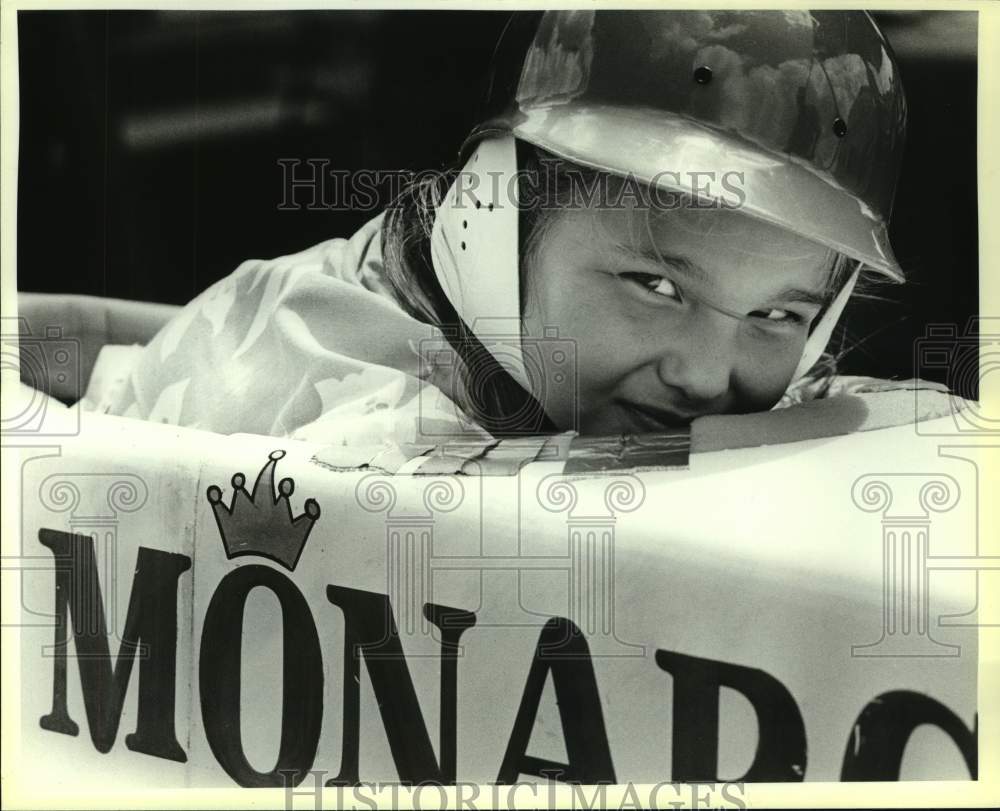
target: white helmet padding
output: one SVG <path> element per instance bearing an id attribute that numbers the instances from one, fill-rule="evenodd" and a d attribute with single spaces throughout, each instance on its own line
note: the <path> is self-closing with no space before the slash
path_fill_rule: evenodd
<path id="1" fill-rule="evenodd" d="M 517 178 L 515 139 L 511 136 L 481 141 L 457 177 L 437 210 L 431 238 L 432 263 L 439 283 L 461 319 L 505 369 L 529 393 L 535 394 L 525 372 L 521 343 Z"/>

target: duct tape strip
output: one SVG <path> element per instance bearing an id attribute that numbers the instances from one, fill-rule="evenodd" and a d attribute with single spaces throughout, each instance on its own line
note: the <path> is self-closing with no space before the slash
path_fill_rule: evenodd
<path id="1" fill-rule="evenodd" d="M 673 432 L 637 435 L 623 434 L 618 436 L 580 437 L 574 440 L 569 449 L 569 453 L 562 472 L 569 475 L 615 471 L 660 470 L 688 468 L 691 443 L 690 430 L 685 428 Z"/>
<path id="2" fill-rule="evenodd" d="M 599 474 L 611 471 L 660 470 L 684 468 L 688 466 L 691 442 L 690 430 L 684 429 L 675 432 L 635 436 L 627 434 L 601 437 L 580 437 L 571 432 L 549 436 L 537 436 L 485 442 L 455 442 L 438 445 L 394 445 L 369 448 L 331 446 L 316 453 L 312 461 L 325 468 L 337 471 L 372 469 L 391 475 L 436 475 L 515 476 L 524 465 L 534 462 L 561 462 L 566 475 Z"/>

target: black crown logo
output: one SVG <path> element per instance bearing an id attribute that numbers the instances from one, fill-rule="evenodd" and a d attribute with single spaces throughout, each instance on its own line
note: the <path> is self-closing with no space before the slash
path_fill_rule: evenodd
<path id="1" fill-rule="evenodd" d="M 285 456 L 284 450 L 274 450 L 269 455 L 269 460 L 260 471 L 251 493 L 247 493 L 244 474 L 239 472 L 232 476 L 233 498 L 229 508 L 222 501 L 222 490 L 214 484 L 207 489 L 207 497 L 212 507 L 228 559 L 244 555 L 257 555 L 272 559 L 292 572 L 295 568 L 313 526 L 320 516 L 320 507 L 314 499 L 307 499 L 304 506 L 305 512 L 293 519 L 289 499 L 294 490 L 294 481 L 287 477 L 281 480 L 276 493 L 274 485 L 274 474 L 277 461 Z"/>

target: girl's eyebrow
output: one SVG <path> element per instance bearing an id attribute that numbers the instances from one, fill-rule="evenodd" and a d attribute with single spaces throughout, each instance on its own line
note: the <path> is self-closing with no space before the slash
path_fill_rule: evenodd
<path id="1" fill-rule="evenodd" d="M 672 254 L 649 247 L 637 248 L 618 242 L 613 243 L 620 251 L 653 265 L 660 267 L 667 265 L 680 271 L 688 276 L 703 279 L 710 277 L 705 269 L 683 256 Z M 828 303 L 829 297 L 826 291 L 815 291 L 793 286 L 782 290 L 772 297 L 772 301 L 804 303 L 822 307 Z"/>
<path id="2" fill-rule="evenodd" d="M 829 303 L 829 297 L 825 291 L 819 292 L 807 290 L 801 288 L 791 287 L 784 290 L 777 294 L 774 298 L 775 301 L 804 303 L 815 305 L 821 307 Z"/>
<path id="3" fill-rule="evenodd" d="M 652 247 L 637 248 L 620 242 L 614 242 L 613 245 L 621 252 L 648 263 L 661 267 L 665 264 L 680 270 L 690 276 L 699 277 L 703 279 L 708 278 L 709 274 L 701 267 L 685 257 L 664 252 Z"/>

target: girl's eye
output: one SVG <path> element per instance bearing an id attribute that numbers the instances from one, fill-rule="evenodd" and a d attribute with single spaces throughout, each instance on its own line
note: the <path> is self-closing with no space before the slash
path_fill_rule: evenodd
<path id="1" fill-rule="evenodd" d="M 776 308 L 764 311 L 758 311 L 750 314 L 766 322 L 770 325 L 783 325 L 792 326 L 802 324 L 806 321 L 802 316 L 794 312 L 782 309 Z"/>
<path id="2" fill-rule="evenodd" d="M 679 292 L 675 284 L 665 277 L 654 274 L 643 273 L 639 272 L 628 272 L 620 275 L 629 280 L 655 295 L 680 301 Z"/>

